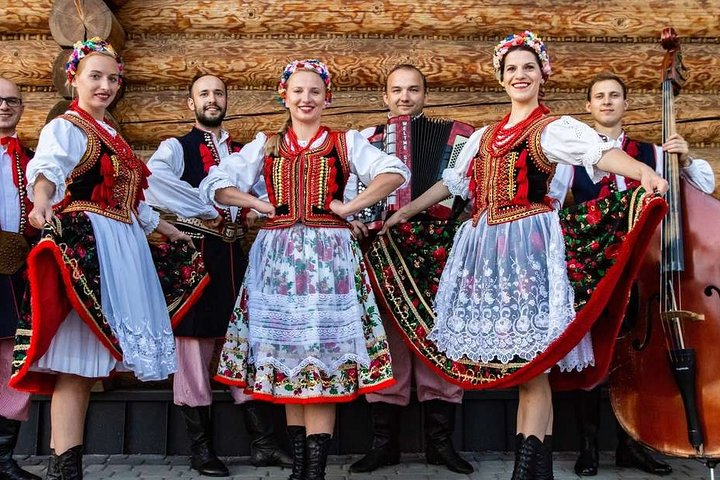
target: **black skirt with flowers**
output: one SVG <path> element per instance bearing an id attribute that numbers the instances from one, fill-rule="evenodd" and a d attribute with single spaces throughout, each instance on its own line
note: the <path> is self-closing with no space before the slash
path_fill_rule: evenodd
<path id="1" fill-rule="evenodd" d="M 247 265 L 248 258 L 242 247 L 242 240 L 237 240 L 233 242 L 225 242 L 221 238 L 206 234 L 203 238 L 193 241 L 198 252 L 202 252 L 202 257 L 210 280 L 208 286 L 194 304 L 179 321 L 173 320 L 173 331 L 176 336 L 204 338 L 224 338 L 228 327 L 234 304 L 239 292 Z M 163 272 L 158 268 L 158 273 L 163 284 Z M 167 289 L 163 286 L 164 291 L 178 291 L 174 289 Z M 188 269 L 191 265 L 184 265 L 183 268 Z M 157 266 L 157 256 L 153 254 Z"/>

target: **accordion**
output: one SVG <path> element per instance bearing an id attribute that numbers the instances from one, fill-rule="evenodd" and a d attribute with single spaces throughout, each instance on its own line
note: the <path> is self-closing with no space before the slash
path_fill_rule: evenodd
<path id="1" fill-rule="evenodd" d="M 379 229 L 387 216 L 421 195 L 441 178 L 444 169 L 454 166 L 459 153 L 474 129 L 471 125 L 462 122 L 428 117 L 420 115 L 413 118 L 406 116 L 390 117 L 386 126 L 379 126 L 369 140 L 374 145 L 387 153 L 397 156 L 412 172 L 411 180 L 408 185 L 398 189 L 385 200 L 363 210 L 356 217 L 372 230 Z M 432 207 L 426 212 L 432 219 L 447 219 L 451 217 L 454 197 L 450 197 L 442 202 Z M 365 189 L 365 185 L 358 181 L 358 194 Z"/>

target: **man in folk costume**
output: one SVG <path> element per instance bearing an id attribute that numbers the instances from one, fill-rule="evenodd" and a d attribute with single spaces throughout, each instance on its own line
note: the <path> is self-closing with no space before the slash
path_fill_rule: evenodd
<path id="1" fill-rule="evenodd" d="M 196 119 L 193 129 L 184 136 L 163 141 L 147 164 L 152 173 L 146 195 L 151 205 L 176 217 L 176 225 L 193 237 L 196 247 L 202 251 L 206 267 L 211 279 L 201 298 L 179 324 L 173 325 L 178 355 L 178 371 L 173 378 L 174 403 L 181 407 L 192 443 L 192 468 L 207 476 L 228 476 L 228 469 L 217 457 L 213 449 L 210 410 L 212 396 L 209 369 L 216 351 L 216 341 L 224 336 L 247 264 L 247 256 L 242 247 L 243 219 L 240 211 L 234 207 L 220 211 L 200 200 L 197 187 L 211 167 L 230 154 L 240 150 L 242 145 L 232 141 L 227 131 L 222 128 L 227 106 L 227 89 L 223 81 L 214 75 L 198 73 L 191 83 L 187 102 Z M 253 437 L 251 445 L 251 462 L 257 466 L 277 465 L 290 466 L 292 461 L 281 448 L 274 431 L 273 405 L 252 400 L 234 387 L 231 392 L 235 402 L 241 405 L 247 430 Z"/>
<path id="2" fill-rule="evenodd" d="M 371 418 L 373 437 L 371 449 L 364 457 L 350 466 L 351 472 L 369 472 L 386 465 L 398 464 L 400 457 L 399 434 L 401 410 L 410 403 L 411 381 L 414 377 L 418 399 L 423 406 L 426 440 L 425 450 L 428 463 L 447 466 L 451 471 L 468 474 L 474 471 L 472 465 L 459 456 L 452 443 L 457 405 L 462 402 L 463 389 L 443 379 L 412 353 L 399 334 L 392 318 L 387 314 L 382 317 L 389 341 L 396 384 L 380 391 L 365 395 L 371 406 Z M 389 109 L 389 118 L 405 116 L 409 123 L 427 120 L 422 117 L 427 95 L 427 85 L 425 77 L 415 66 L 403 64 L 392 69 L 387 78 L 384 100 Z M 420 168 L 436 172 L 442 171 L 440 164 L 443 158 L 434 158 L 424 167 L 418 159 L 409 159 L 412 176 L 411 184 L 405 190 L 412 190 L 412 199 L 420 195 L 437 180 L 437 175 L 431 175 L 419 189 L 417 183 L 424 181 Z M 356 237 L 363 238 L 369 235 L 369 226 L 379 219 L 369 217 L 375 214 L 384 214 L 387 207 L 393 208 L 393 197 L 386 203 L 381 203 L 363 212 L 352 223 Z M 388 146 L 388 125 L 384 124 L 366 129 L 361 133 L 375 146 L 390 153 L 398 153 Z M 459 122 L 444 122 L 454 135 L 459 129 L 467 138 L 473 131 L 473 127 Z M 382 293 L 375 282 L 377 298 L 382 298 Z M 447 140 L 445 136 L 432 141 L 437 144 Z M 395 204 L 402 195 L 398 191 L 394 197 Z"/>
<path id="3" fill-rule="evenodd" d="M 11 375 L 15 333 L 20 315 L 20 305 L 26 285 L 24 254 L 21 249 L 13 248 L 16 242 L 28 243 L 37 237 L 38 232 L 27 222 L 27 215 L 32 208 L 26 194 L 25 168 L 34 153 L 22 145 L 16 134 L 16 127 L 24 111 L 20 91 L 13 82 L 0 78 L 0 164 L 0 279 L 0 479 L 37 479 L 41 478 L 20 468 L 12 458 L 21 423 L 29 418 L 30 394 L 10 388 L 8 384 Z"/>
<path id="4" fill-rule="evenodd" d="M 661 146 L 630 139 L 623 130 L 623 119 L 628 107 L 627 88 L 621 77 L 605 71 L 592 79 L 587 90 L 586 111 L 592 115 L 595 129 L 598 133 L 633 157 L 663 174 L 663 151 L 678 154 L 683 176 L 697 188 L 710 195 L 716 187 L 713 172 L 707 161 L 690 156 L 687 143 L 678 133 L 672 136 Z M 563 202 L 569 189 L 573 194 L 574 202 L 579 203 L 603 197 L 613 192 L 637 187 L 637 182 L 612 174 L 604 177 L 599 183 L 593 183 L 583 168 L 566 165 L 558 165 L 552 182 L 550 196 Z M 600 387 L 587 391 L 579 390 L 576 405 L 581 438 L 581 452 L 575 464 L 575 472 L 582 476 L 595 476 L 598 469 L 598 437 L 600 418 Z M 632 439 L 618 424 L 617 429 L 618 444 L 616 454 L 617 466 L 637 468 L 651 474 L 664 475 L 672 473 L 672 468 L 664 462 L 654 459 L 644 447 Z"/>

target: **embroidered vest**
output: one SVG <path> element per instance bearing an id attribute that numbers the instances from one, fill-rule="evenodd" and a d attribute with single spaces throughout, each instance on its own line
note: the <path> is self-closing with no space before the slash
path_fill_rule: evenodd
<path id="1" fill-rule="evenodd" d="M 477 224 L 482 213 L 487 210 L 487 221 L 489 225 L 499 224 L 546 212 L 552 211 L 552 200 L 547 196 L 550 181 L 554 173 L 555 164 L 549 161 L 542 150 L 540 142 L 541 133 L 546 126 L 558 118 L 545 116 L 531 125 L 523 135 L 517 139 L 507 154 L 502 157 L 493 157 L 491 145 L 498 124 L 488 127 L 483 134 L 477 154 L 470 166 L 469 173 L 471 178 L 470 189 L 474 196 L 473 217 L 473 226 Z"/>
<path id="2" fill-rule="evenodd" d="M 181 179 L 196 188 L 207 175 L 210 167 L 219 164 L 220 158 L 212 138 L 212 134 L 194 127 L 189 133 L 181 137 L 176 137 L 182 146 L 184 157 L 184 168 Z M 230 153 L 238 152 L 242 148 L 242 144 L 228 139 L 228 149 Z"/>
<path id="3" fill-rule="evenodd" d="M 296 155 L 288 151 L 285 142 L 281 142 L 278 156 L 265 156 L 263 171 L 268 192 L 269 200 L 275 207 L 275 216 L 269 219 L 262 228 L 283 228 L 291 226 L 299 221 L 310 227 L 324 227 L 349 228 L 348 222 L 335 214 L 329 208 L 332 200 L 337 199 L 342 201 L 344 191 L 350 171 L 347 149 L 344 132 L 330 131 L 320 146 L 306 149 Z"/>
<path id="4" fill-rule="evenodd" d="M 588 175 L 584 167 L 580 166 L 575 166 L 571 189 L 575 203 L 581 203 L 605 196 L 612 192 L 617 191 L 617 186 L 614 173 L 604 177 L 598 183 L 594 183 Z M 656 168 L 655 148 L 653 144 L 631 140 L 626 135 L 623 142 L 622 148 L 627 154 L 651 167 L 654 171 Z M 626 185 L 629 189 L 639 187 L 639 182 L 626 177 Z"/>
<path id="5" fill-rule="evenodd" d="M 87 147 L 79 163 L 68 177 L 65 198 L 53 208 L 60 212 L 85 211 L 91 212 L 126 223 L 132 223 L 131 213 L 136 213 L 139 202 L 144 199 L 144 190 L 147 186 L 147 178 L 150 173 L 142 160 L 135 156 L 130 147 L 120 138 L 115 139 L 97 123 L 72 114 L 65 114 L 60 116 L 80 128 L 87 136 Z"/>

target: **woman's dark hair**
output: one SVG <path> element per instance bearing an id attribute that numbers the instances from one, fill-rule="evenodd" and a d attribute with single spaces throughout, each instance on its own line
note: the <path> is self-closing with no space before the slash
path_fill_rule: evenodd
<path id="1" fill-rule="evenodd" d="M 542 62 L 538 54 L 534 49 L 529 46 L 525 45 L 517 45 L 509 48 L 507 52 L 503 57 L 500 62 L 500 79 L 502 82 L 504 73 L 505 59 L 507 58 L 508 54 L 514 51 L 521 50 L 527 51 L 532 53 L 535 59 L 544 79 L 547 79 L 545 73 L 542 72 Z"/>

